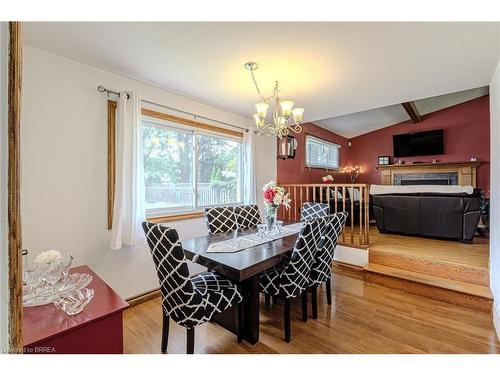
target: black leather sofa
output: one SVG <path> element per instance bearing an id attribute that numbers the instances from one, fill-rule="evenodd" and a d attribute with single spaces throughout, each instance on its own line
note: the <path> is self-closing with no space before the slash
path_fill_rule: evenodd
<path id="1" fill-rule="evenodd" d="M 431 194 L 427 193 L 415 194 L 398 194 L 376 195 L 372 196 L 373 211 L 379 231 L 383 233 L 395 233 L 455 240 L 467 243 L 471 243 L 480 218 L 480 197 L 479 190 L 475 190 L 472 195 L 462 194 Z"/>

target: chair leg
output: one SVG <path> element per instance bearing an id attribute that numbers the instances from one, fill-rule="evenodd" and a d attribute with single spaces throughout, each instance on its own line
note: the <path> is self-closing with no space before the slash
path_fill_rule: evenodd
<path id="1" fill-rule="evenodd" d="M 273 295 L 272 298 L 272 302 L 273 304 L 277 304 L 278 299 L 277 296 Z"/>
<path id="2" fill-rule="evenodd" d="M 331 278 L 327 278 L 329 279 L 326 282 L 326 287 L 327 301 L 328 305 L 330 305 L 332 304 L 331 287 Z"/>
<path id="3" fill-rule="evenodd" d="M 312 302 L 312 313 L 313 319 L 317 319 L 318 317 L 317 295 L 317 287 L 315 284 L 312 288 L 311 286 Z"/>
<path id="4" fill-rule="evenodd" d="M 235 316 L 237 335 L 237 342 L 240 343 L 243 341 L 243 308 L 242 303 L 239 303 L 236 307 L 236 316 Z"/>
<path id="5" fill-rule="evenodd" d="M 284 302 L 284 314 L 285 334 L 285 340 L 288 344 L 291 340 L 291 318 L 290 299 L 285 297 Z"/>
<path id="6" fill-rule="evenodd" d="M 307 289 L 302 293 L 301 297 L 302 303 L 302 320 L 303 322 L 307 322 L 308 317 L 307 316 Z"/>
<path id="7" fill-rule="evenodd" d="M 168 341 L 169 329 L 169 317 L 165 315 L 164 311 L 163 313 L 162 332 L 161 350 L 162 354 L 167 352 Z"/>
<path id="8" fill-rule="evenodd" d="M 270 305 L 270 300 L 271 298 L 269 294 L 265 294 L 265 305 L 268 306 Z"/>
<path id="9" fill-rule="evenodd" d="M 187 336 L 186 353 L 189 354 L 194 354 L 194 338 L 195 328 L 187 328 Z"/>

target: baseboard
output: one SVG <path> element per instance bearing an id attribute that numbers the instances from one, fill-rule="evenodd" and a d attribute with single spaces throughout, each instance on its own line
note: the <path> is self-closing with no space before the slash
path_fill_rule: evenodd
<path id="1" fill-rule="evenodd" d="M 494 301 L 493 308 L 493 320 L 494 328 L 495 328 L 498 340 L 500 341 L 500 306 L 498 302 L 496 301 Z"/>
<path id="2" fill-rule="evenodd" d="M 131 297 L 125 300 L 129 303 L 129 307 L 137 306 L 138 305 L 145 302 L 158 297 L 162 295 L 161 294 L 159 287 L 155 289 L 147 292 Z"/>
<path id="3" fill-rule="evenodd" d="M 360 267 L 364 267 L 368 262 L 368 250 L 366 249 L 356 248 L 348 246 L 342 245 L 337 245 L 334 255 L 334 261 L 355 266 Z"/>

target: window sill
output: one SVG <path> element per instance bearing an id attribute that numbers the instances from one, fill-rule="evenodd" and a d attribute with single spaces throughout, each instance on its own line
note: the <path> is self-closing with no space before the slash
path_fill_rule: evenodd
<path id="1" fill-rule="evenodd" d="M 305 167 L 310 170 L 311 169 L 320 169 L 329 171 L 336 172 L 340 171 L 342 169 L 340 167 L 332 168 L 324 166 L 317 166 L 307 165 L 306 163 Z"/>
<path id="2" fill-rule="evenodd" d="M 157 216 L 147 217 L 146 220 L 150 222 L 157 223 L 161 223 L 177 221 L 193 219 L 197 218 L 204 217 L 204 212 L 189 212 L 191 213 L 175 214 L 165 215 L 161 216 Z"/>

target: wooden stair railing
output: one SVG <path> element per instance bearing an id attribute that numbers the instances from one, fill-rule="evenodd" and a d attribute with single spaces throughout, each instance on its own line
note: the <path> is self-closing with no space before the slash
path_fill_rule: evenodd
<path id="1" fill-rule="evenodd" d="M 369 184 L 280 184 L 278 185 L 286 189 L 291 199 L 290 208 L 288 210 L 281 206 L 278 212 L 278 216 L 281 220 L 297 222 L 300 221 L 300 214 L 303 203 L 308 202 L 328 203 L 330 207 L 330 213 L 336 213 L 345 210 L 349 215 L 346 225 L 339 243 L 346 246 L 367 248 L 370 240 L 369 235 Z M 359 194 L 351 193 L 357 190 Z"/>

